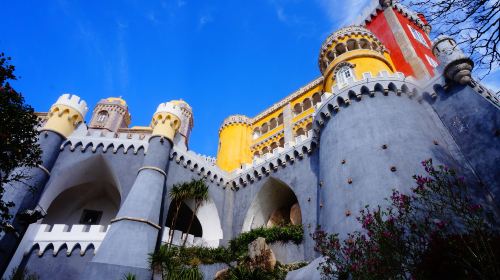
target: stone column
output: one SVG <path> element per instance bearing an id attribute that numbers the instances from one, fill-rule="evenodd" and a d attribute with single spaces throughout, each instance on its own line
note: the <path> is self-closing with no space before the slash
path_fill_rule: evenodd
<path id="1" fill-rule="evenodd" d="M 27 169 L 22 168 L 13 172 L 24 172 L 29 178 L 22 182 L 16 182 L 6 186 L 3 200 L 7 202 L 12 201 L 15 205 L 9 210 L 13 217 L 10 222 L 13 228 L 13 232 L 3 233 L 0 234 L 0 274 L 2 274 L 6 268 L 25 232 L 29 224 L 35 222 L 43 216 L 46 209 L 40 209 L 34 210 L 37 205 L 46 183 L 50 177 L 50 173 L 55 162 L 59 154 L 61 145 L 65 140 L 83 120 L 84 117 L 88 110 L 86 102 L 82 100 L 77 95 L 63 94 L 51 108 L 48 114 L 48 121 L 42 129 L 38 138 L 38 143 L 42 151 L 41 158 L 41 164 L 36 168 Z"/>
<path id="2" fill-rule="evenodd" d="M 162 225 L 161 217 L 163 197 L 165 193 L 165 182 L 168 170 L 169 156 L 172 148 L 174 136 L 180 126 L 179 112 L 177 106 L 171 103 L 164 103 L 159 106 L 152 120 L 153 133 L 149 141 L 148 149 L 142 167 L 138 170 L 138 174 L 130 192 L 123 203 L 115 219 L 111 221 L 111 226 L 96 255 L 86 268 L 80 279 L 118 279 L 128 273 L 132 273 L 139 279 L 151 279 L 152 276 L 148 260 L 149 254 L 154 252 Z"/>

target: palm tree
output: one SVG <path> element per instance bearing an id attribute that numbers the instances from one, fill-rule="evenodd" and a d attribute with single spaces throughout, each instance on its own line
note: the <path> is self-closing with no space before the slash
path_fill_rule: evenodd
<path id="1" fill-rule="evenodd" d="M 190 195 L 190 184 L 188 183 L 185 183 L 181 184 L 177 184 L 173 185 L 172 189 L 170 190 L 169 195 L 171 199 L 175 206 L 175 212 L 173 217 L 172 220 L 169 231 L 169 243 L 168 241 L 169 246 L 171 246 L 173 235 L 180 209 L 181 206 L 184 200 L 189 199 Z"/>
<path id="2" fill-rule="evenodd" d="M 182 247 L 183 246 L 185 246 L 192 225 L 195 217 L 199 208 L 201 207 L 204 202 L 208 200 L 208 187 L 203 179 L 199 179 L 201 180 L 193 180 L 190 184 L 190 198 L 194 199 L 195 203 L 195 207 L 193 211 L 186 235 L 184 239 Z"/>

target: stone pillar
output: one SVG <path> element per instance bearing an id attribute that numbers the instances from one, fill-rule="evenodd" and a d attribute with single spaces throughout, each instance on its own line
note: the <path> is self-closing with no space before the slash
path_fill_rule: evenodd
<path id="1" fill-rule="evenodd" d="M 138 279 L 151 279 L 152 276 L 148 260 L 149 254 L 154 252 L 163 223 L 161 219 L 162 207 L 168 207 L 168 205 L 162 205 L 165 194 L 165 181 L 167 176 L 169 159 L 174 137 L 180 126 L 179 112 L 177 106 L 171 103 L 164 103 L 159 106 L 152 120 L 153 133 L 150 139 L 148 149 L 142 167 L 138 170 L 138 174 L 130 192 L 123 203 L 115 219 L 112 220 L 112 224 L 96 255 L 86 268 L 80 279 L 118 279 L 128 273 L 135 274 Z"/>
<path id="2" fill-rule="evenodd" d="M 293 115 L 291 105 L 292 104 L 288 103 L 284 106 L 283 113 L 284 133 L 285 144 L 291 141 L 294 141 L 293 130 L 293 122 L 292 124 L 293 119 Z"/>
<path id="3" fill-rule="evenodd" d="M 6 186 L 3 201 L 12 201 L 15 205 L 9 210 L 13 217 L 10 222 L 15 232 L 0 233 L 0 274 L 3 273 L 25 232 L 29 224 L 35 222 L 45 214 L 45 209 L 40 209 L 34 210 L 37 205 L 46 183 L 49 179 L 51 170 L 60 152 L 60 147 L 63 142 L 83 120 L 84 117 L 88 110 L 86 102 L 82 100 L 77 95 L 63 94 L 51 108 L 48 114 L 48 120 L 42 129 L 38 138 L 38 143 L 42 151 L 41 158 L 41 164 L 36 168 L 28 169 L 22 168 L 13 172 L 24 172 L 28 177 L 27 181 L 20 182 L 16 182 Z"/>

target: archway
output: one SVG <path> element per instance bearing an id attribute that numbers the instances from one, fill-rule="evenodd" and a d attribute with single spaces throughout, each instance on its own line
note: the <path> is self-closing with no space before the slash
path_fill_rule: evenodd
<path id="1" fill-rule="evenodd" d="M 111 220 L 115 217 L 119 209 L 121 201 L 119 192 L 115 186 L 105 182 L 95 182 L 93 183 L 87 183 L 72 187 L 62 192 L 52 201 L 42 222 L 45 224 L 65 224 L 72 225 L 77 224 L 98 225 L 109 225 Z"/>
<path id="2" fill-rule="evenodd" d="M 279 225 L 294 224 L 302 224 L 302 217 L 299 203 L 295 194 L 291 188 L 283 182 L 274 178 L 270 178 L 264 185 L 252 202 L 245 217 L 242 230 L 244 232 L 263 226 L 270 227 Z"/>
<path id="3" fill-rule="evenodd" d="M 196 214 L 191 228 L 188 234 L 197 240 L 191 240 L 188 238 L 187 246 L 195 245 L 199 245 L 211 247 L 218 247 L 220 241 L 223 237 L 223 233 L 220 218 L 215 203 L 210 197 L 207 202 L 206 200 L 198 210 Z M 184 235 L 187 231 L 187 229 L 194 210 L 194 200 L 187 200 L 182 202 L 181 206 L 174 230 L 181 231 Z M 165 226 L 169 228 L 172 223 L 173 216 L 175 212 L 175 203 L 171 201 L 169 208 Z M 168 228 L 164 234 L 164 237 L 168 236 Z M 173 237 L 174 240 L 180 237 Z"/>

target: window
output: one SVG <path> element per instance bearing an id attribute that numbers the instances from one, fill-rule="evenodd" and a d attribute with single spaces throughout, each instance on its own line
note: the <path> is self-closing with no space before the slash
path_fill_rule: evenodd
<path id="1" fill-rule="evenodd" d="M 99 224 L 103 212 L 101 211 L 92 210 L 84 209 L 82 214 L 80 220 L 79 224 L 88 225 L 95 225 Z"/>
<path id="2" fill-rule="evenodd" d="M 108 117 L 108 112 L 106 111 L 100 111 L 97 116 L 97 122 L 103 123 L 104 122 L 105 122 Z"/>
<path id="3" fill-rule="evenodd" d="M 409 25 L 408 26 L 408 27 L 412 34 L 414 38 L 428 48 L 429 48 L 427 42 L 421 32 L 420 32 Z"/>
<path id="4" fill-rule="evenodd" d="M 425 55 L 428 62 L 432 67 L 436 68 L 438 65 L 438 63 L 432 58 L 427 55 Z"/>
<path id="5" fill-rule="evenodd" d="M 338 70 L 336 74 L 336 78 L 337 84 L 339 88 L 346 86 L 348 83 L 350 81 L 348 80 L 353 78 L 353 74 L 351 68 L 348 66 L 344 66 Z"/>

